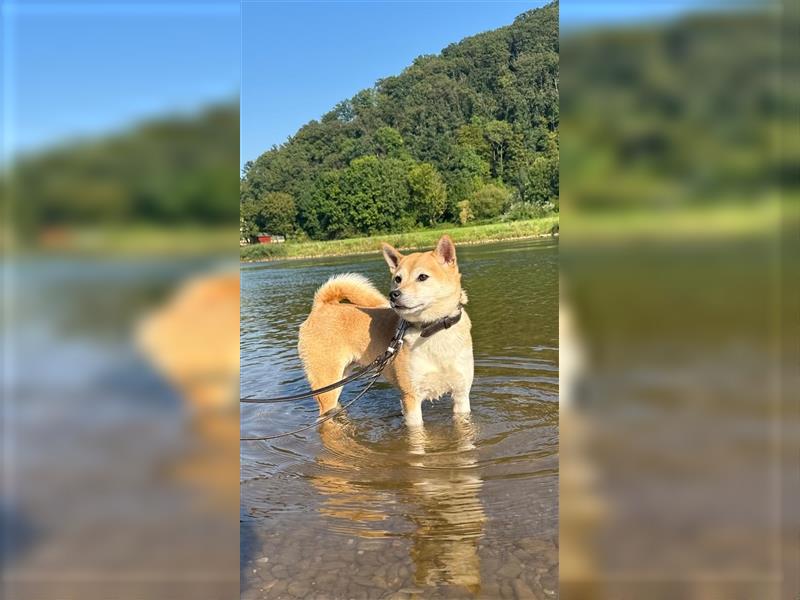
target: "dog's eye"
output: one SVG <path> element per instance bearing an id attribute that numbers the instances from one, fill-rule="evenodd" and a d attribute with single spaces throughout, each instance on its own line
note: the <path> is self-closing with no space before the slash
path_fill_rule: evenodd
<path id="1" fill-rule="evenodd" d="M 428 279 L 429 276 L 426 274 L 420 274 L 417 278 L 418 281 L 422 282 Z"/>
<path id="2" fill-rule="evenodd" d="M 398 275 L 394 278 L 394 282 L 398 284 L 401 283 L 402 279 L 402 277 Z"/>

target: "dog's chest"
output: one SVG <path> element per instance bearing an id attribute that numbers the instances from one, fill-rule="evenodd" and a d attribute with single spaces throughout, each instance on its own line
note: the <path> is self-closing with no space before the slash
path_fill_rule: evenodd
<path id="1" fill-rule="evenodd" d="M 415 395 L 420 399 L 436 399 L 446 394 L 463 388 L 467 369 L 465 353 L 462 340 L 451 331 L 438 333 L 427 339 L 421 339 L 416 335 L 406 341 L 409 351 L 408 374 Z"/>

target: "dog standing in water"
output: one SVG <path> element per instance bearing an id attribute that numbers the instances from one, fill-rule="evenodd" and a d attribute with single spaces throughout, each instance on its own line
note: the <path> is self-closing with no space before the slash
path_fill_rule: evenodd
<path id="1" fill-rule="evenodd" d="M 298 349 L 311 387 L 315 389 L 339 381 L 351 366 L 366 366 L 386 350 L 402 318 L 409 324 L 403 344 L 396 358 L 383 372 L 388 381 L 400 388 L 406 425 L 422 426 L 421 403 L 427 399 L 434 400 L 448 393 L 452 395 L 454 413 L 470 413 L 469 395 L 474 373 L 470 320 L 463 308 L 468 299 L 461 287 L 461 277 L 452 240 L 446 235 L 439 240 L 434 251 L 404 255 L 388 244 L 383 244 L 383 254 L 391 273 L 391 291 L 387 300 L 365 277 L 355 274 L 346 274 L 333 277 L 317 290 L 309 316 L 300 328 Z M 341 387 L 316 396 L 322 414 L 337 408 Z"/>

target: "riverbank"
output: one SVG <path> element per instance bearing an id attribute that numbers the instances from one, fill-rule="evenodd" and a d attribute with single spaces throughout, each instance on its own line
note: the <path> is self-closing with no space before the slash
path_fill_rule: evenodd
<path id="1" fill-rule="evenodd" d="M 537 219 L 469 226 L 454 226 L 432 229 L 419 230 L 405 233 L 380 235 L 368 237 L 326 241 L 290 242 L 279 244 L 256 244 L 240 248 L 240 258 L 242 262 L 258 262 L 282 259 L 293 259 L 362 254 L 374 252 L 380 249 L 381 242 L 387 242 L 401 250 L 433 246 L 442 235 L 447 234 L 459 245 L 484 243 L 507 240 L 543 237 L 558 232 L 559 216 L 555 215 Z"/>
<path id="2" fill-rule="evenodd" d="M 143 258 L 150 257 L 179 258 L 210 256 L 226 256 L 230 258 L 235 245 L 237 233 L 232 222 L 230 226 L 154 225 L 142 224 L 52 228 L 41 232 L 27 240 L 26 246 L 19 240 L 4 240 L 19 253 L 31 255 L 62 256 L 93 258 Z"/>
<path id="3" fill-rule="evenodd" d="M 614 210 L 590 213 L 577 211 L 570 213 L 568 231 L 571 244 L 607 242 L 627 242 L 633 240 L 645 240 L 652 243 L 661 242 L 671 243 L 694 240 L 739 239 L 756 236 L 773 236 L 778 234 L 782 223 L 797 220 L 799 202 L 791 198 L 782 202 L 775 198 L 769 198 L 759 202 L 746 203 L 718 202 L 702 205 L 693 205 L 661 210 Z"/>

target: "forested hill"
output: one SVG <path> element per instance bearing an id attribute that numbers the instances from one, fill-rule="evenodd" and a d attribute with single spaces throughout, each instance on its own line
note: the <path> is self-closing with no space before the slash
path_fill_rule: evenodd
<path id="1" fill-rule="evenodd" d="M 322 239 L 404 230 L 421 225 L 499 218 L 525 218 L 558 208 L 558 95 L 559 73 L 558 2 L 546 6 L 519 15 L 511 25 L 469 37 L 444 49 L 439 55 L 419 57 L 399 75 L 386 78 L 337 105 L 319 120 L 310 121 L 285 143 L 271 149 L 245 165 L 241 185 L 242 220 L 248 234 L 259 230 Z"/>
<path id="2" fill-rule="evenodd" d="M 13 187 L 2 183 L 13 181 L 16 223 L 27 236 L 40 229 L 55 226 L 94 226 L 135 223 L 173 226 L 183 224 L 214 226 L 234 222 L 236 217 L 236 173 L 239 142 L 239 106 L 232 101 L 207 107 L 196 114 L 159 117 L 106 136 L 70 142 L 18 158 L 9 173 L 0 173 L 0 187 L 7 192 Z"/>

